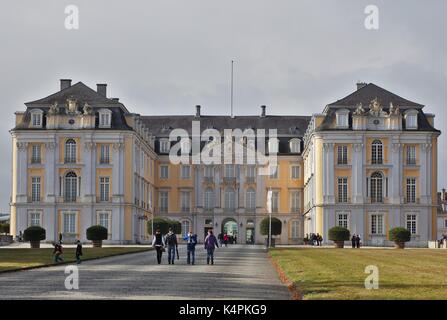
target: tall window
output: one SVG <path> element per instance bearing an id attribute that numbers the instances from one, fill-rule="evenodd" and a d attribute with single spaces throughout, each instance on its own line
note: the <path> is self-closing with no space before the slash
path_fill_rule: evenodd
<path id="1" fill-rule="evenodd" d="M 348 178 L 344 177 L 340 178 L 338 178 L 338 202 L 345 203 L 349 202 L 348 201 Z"/>
<path id="2" fill-rule="evenodd" d="M 292 191 L 291 194 L 291 212 L 299 212 L 300 210 L 300 195 L 299 191 Z"/>
<path id="3" fill-rule="evenodd" d="M 189 233 L 190 229 L 190 221 L 188 220 L 183 220 L 181 224 L 182 231 L 182 235 L 187 235 Z"/>
<path id="4" fill-rule="evenodd" d="M 295 139 L 291 139 L 289 143 L 291 153 L 299 153 L 300 151 L 300 140 L 296 138 Z"/>
<path id="5" fill-rule="evenodd" d="M 336 121 L 337 127 L 342 128 L 348 128 L 349 126 L 349 121 L 348 119 L 349 115 L 349 111 L 347 110 L 338 110 L 336 113 Z"/>
<path id="6" fill-rule="evenodd" d="M 246 193 L 246 209 L 253 211 L 255 210 L 256 206 L 256 192 L 253 188 L 249 188 Z"/>
<path id="7" fill-rule="evenodd" d="M 415 203 L 416 201 L 416 179 L 414 178 L 407 178 L 406 181 L 406 191 L 407 203 Z"/>
<path id="8" fill-rule="evenodd" d="M 100 177 L 100 201 L 109 201 L 110 183 L 110 178 L 108 177 Z"/>
<path id="9" fill-rule="evenodd" d="M 371 175 L 370 184 L 371 202 L 374 203 L 379 203 L 383 202 L 383 177 L 381 173 L 380 172 L 376 172 Z"/>
<path id="10" fill-rule="evenodd" d="M 72 234 L 76 233 L 76 213 L 70 212 L 67 212 L 63 213 L 63 233 L 72 233 Z"/>
<path id="11" fill-rule="evenodd" d="M 170 148 L 169 140 L 165 139 L 161 139 L 163 140 L 160 140 L 160 152 L 163 153 L 168 153 Z"/>
<path id="12" fill-rule="evenodd" d="M 98 212 L 97 219 L 98 219 L 97 223 L 107 229 L 109 236 L 111 233 L 111 222 L 110 224 L 111 218 L 111 213 L 106 211 L 100 211 L 102 212 Z"/>
<path id="13" fill-rule="evenodd" d="M 189 191 L 182 191 L 181 194 L 181 211 L 184 212 L 190 212 L 190 208 L 191 194 Z"/>
<path id="14" fill-rule="evenodd" d="M 271 153 L 278 153 L 279 147 L 279 143 L 277 138 L 270 138 L 268 142 L 268 152 Z"/>
<path id="15" fill-rule="evenodd" d="M 76 142 L 72 139 L 68 139 L 65 144 L 65 163 L 75 163 L 76 161 Z"/>
<path id="16" fill-rule="evenodd" d="M 70 172 L 66 174 L 65 179 L 65 185 L 64 200 L 67 202 L 74 202 L 76 201 L 77 193 L 77 180 L 78 180 L 77 176 L 74 172 Z"/>
<path id="17" fill-rule="evenodd" d="M 300 166 L 296 165 L 293 165 L 291 168 L 291 178 L 294 179 L 299 179 L 300 173 Z"/>
<path id="18" fill-rule="evenodd" d="M 250 165 L 246 167 L 247 171 L 247 177 L 250 178 L 255 178 L 256 176 L 256 166 L 252 165 Z"/>
<path id="19" fill-rule="evenodd" d="M 43 114 L 42 110 L 33 110 L 31 113 L 31 123 L 32 127 L 42 127 L 42 114 Z"/>
<path id="20" fill-rule="evenodd" d="M 234 165 L 230 164 L 226 164 L 225 167 L 225 177 L 227 178 L 231 178 L 235 177 L 235 170 Z"/>
<path id="21" fill-rule="evenodd" d="M 184 179 L 190 179 L 191 175 L 191 167 L 188 165 L 182 165 L 181 168 L 181 178 Z"/>
<path id="22" fill-rule="evenodd" d="M 273 191 L 272 194 L 272 211 L 273 213 L 277 213 L 279 210 L 279 192 L 277 191 Z"/>
<path id="23" fill-rule="evenodd" d="M 206 209 L 210 210 L 214 208 L 214 192 L 212 188 L 208 188 L 205 190 L 204 197 L 204 203 L 205 209 Z"/>
<path id="24" fill-rule="evenodd" d="M 168 179 L 169 175 L 169 167 L 166 165 L 161 165 L 160 168 L 160 179 Z"/>
<path id="25" fill-rule="evenodd" d="M 32 153 L 31 162 L 34 163 L 41 163 L 41 145 L 39 144 L 36 144 L 32 145 Z"/>
<path id="26" fill-rule="evenodd" d="M 372 144 L 372 164 L 383 164 L 383 145 L 381 141 L 379 140 L 374 140 Z"/>
<path id="27" fill-rule="evenodd" d="M 348 163 L 347 149 L 348 149 L 346 145 L 339 145 L 337 148 L 337 164 L 340 165 L 347 165 Z"/>
<path id="28" fill-rule="evenodd" d="M 291 226 L 291 237 L 292 239 L 296 239 L 299 238 L 299 221 L 295 220 L 293 220 Z"/>
<path id="29" fill-rule="evenodd" d="M 41 226 L 41 213 L 39 212 L 31 212 L 29 218 L 30 216 L 30 226 Z"/>
<path id="30" fill-rule="evenodd" d="M 278 179 L 279 169 L 279 165 L 275 165 L 277 166 L 269 166 L 269 175 L 270 173 L 269 178 L 272 179 Z"/>
<path id="31" fill-rule="evenodd" d="M 110 163 L 110 146 L 106 144 L 102 144 L 100 147 L 100 163 L 102 164 L 106 164 Z"/>
<path id="32" fill-rule="evenodd" d="M 204 172 L 204 176 L 207 178 L 212 178 L 213 176 L 213 171 L 214 171 L 212 166 L 208 165 L 206 166 L 205 167 Z"/>
<path id="33" fill-rule="evenodd" d="M 39 202 L 41 197 L 41 178 L 39 177 L 32 177 L 32 202 Z"/>
<path id="34" fill-rule="evenodd" d="M 417 129 L 418 126 L 417 121 L 417 113 L 415 113 L 410 111 L 408 111 L 412 113 L 407 113 L 405 116 L 406 129 Z"/>
<path id="35" fill-rule="evenodd" d="M 337 226 L 342 227 L 349 229 L 348 226 L 349 225 L 348 220 L 349 214 L 346 212 L 340 212 L 336 214 L 336 224 Z"/>
<path id="36" fill-rule="evenodd" d="M 232 188 L 228 188 L 225 190 L 224 199 L 224 208 L 228 210 L 232 210 L 235 209 L 235 193 L 233 189 Z"/>
<path id="37" fill-rule="evenodd" d="M 407 165 L 416 165 L 416 146 L 407 146 L 406 151 L 407 151 L 407 155 L 406 159 Z"/>
<path id="38" fill-rule="evenodd" d="M 411 234 L 414 235 L 417 233 L 417 218 L 416 214 L 407 214 L 406 217 L 406 227 L 408 231 L 410 231 Z"/>
<path id="39" fill-rule="evenodd" d="M 107 128 L 111 126 L 111 112 L 108 110 L 103 110 L 99 112 L 99 127 L 102 128 Z"/>
<path id="40" fill-rule="evenodd" d="M 167 213 L 168 211 L 168 192 L 166 191 L 160 191 L 160 212 Z"/>
<path id="41" fill-rule="evenodd" d="M 372 214 L 371 217 L 371 234 L 378 235 L 382 235 L 384 234 L 383 225 L 384 227 L 383 220 L 383 215 L 381 214 Z"/>

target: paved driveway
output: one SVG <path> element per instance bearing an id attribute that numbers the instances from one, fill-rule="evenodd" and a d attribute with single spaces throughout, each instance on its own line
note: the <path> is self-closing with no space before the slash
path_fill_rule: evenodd
<path id="1" fill-rule="evenodd" d="M 163 264 L 157 266 L 155 252 L 146 252 L 113 257 L 90 261 L 86 261 L 79 266 L 79 290 L 66 290 L 64 283 L 66 276 L 64 272 L 66 265 L 10 273 L 0 274 L 0 297 L 12 299 L 173 299 L 289 299 L 290 295 L 286 286 L 281 283 L 275 271 L 267 257 L 265 250 L 258 246 L 247 246 L 237 245 L 216 249 L 215 256 L 215 265 L 206 265 L 206 255 L 201 245 L 198 245 L 196 254 L 197 264 L 194 266 L 186 264 L 186 251 L 184 246 L 179 247 L 181 260 L 176 260 L 176 265 L 167 265 L 166 253 L 163 257 Z"/>

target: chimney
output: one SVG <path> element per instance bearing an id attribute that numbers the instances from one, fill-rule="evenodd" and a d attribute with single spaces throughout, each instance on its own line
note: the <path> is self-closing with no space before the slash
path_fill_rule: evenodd
<path id="1" fill-rule="evenodd" d="M 194 116 L 199 117 L 201 116 L 201 107 L 200 105 L 196 105 L 196 115 Z"/>
<path id="2" fill-rule="evenodd" d="M 367 84 L 368 83 L 358 81 L 356 85 L 357 86 L 357 90 L 358 90 L 366 86 Z"/>
<path id="3" fill-rule="evenodd" d="M 97 84 L 97 93 L 98 93 L 103 96 L 106 97 L 108 96 L 106 94 L 107 84 Z"/>
<path id="4" fill-rule="evenodd" d="M 261 107 L 261 117 L 265 117 L 266 115 L 266 107 L 267 106 L 263 105 Z"/>
<path id="5" fill-rule="evenodd" d="M 71 81 L 73 80 L 69 79 L 60 79 L 60 90 L 63 90 L 70 87 L 71 85 Z"/>

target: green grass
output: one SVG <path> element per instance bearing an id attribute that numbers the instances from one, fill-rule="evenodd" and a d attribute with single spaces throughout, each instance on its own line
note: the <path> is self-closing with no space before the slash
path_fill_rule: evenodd
<path id="1" fill-rule="evenodd" d="M 304 299 L 447 299 L 447 250 L 434 249 L 409 249 L 401 250 L 379 249 L 285 249 L 278 249 L 269 251 L 273 259 L 279 264 L 290 280 L 294 282 Z M 379 289 L 365 289 L 364 281 L 368 274 L 364 273 L 367 265 L 376 265 L 379 269 Z"/>
<path id="2" fill-rule="evenodd" d="M 30 249 L 20 248 L 15 249 L 0 249 L 0 271 L 11 270 L 54 264 L 52 255 L 53 249 L 51 248 Z M 82 258 L 83 260 L 95 258 L 100 258 L 120 254 L 146 251 L 150 249 L 143 247 L 105 247 L 103 248 L 83 248 L 83 254 Z M 64 248 L 62 256 L 65 262 L 75 262 L 75 248 Z"/>

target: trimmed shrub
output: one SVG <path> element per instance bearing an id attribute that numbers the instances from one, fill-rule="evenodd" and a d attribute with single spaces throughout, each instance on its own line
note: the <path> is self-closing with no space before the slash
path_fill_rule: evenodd
<path id="1" fill-rule="evenodd" d="M 346 228 L 338 226 L 336 226 L 329 229 L 328 236 L 329 240 L 336 241 L 346 241 L 350 239 L 350 231 Z"/>
<path id="2" fill-rule="evenodd" d="M 170 218 L 162 217 L 156 217 L 153 222 L 154 228 L 155 230 L 160 229 L 161 234 L 167 234 L 169 230 L 170 226 L 172 228 L 174 233 L 176 234 L 180 234 L 181 232 L 181 224 L 179 221 L 168 219 Z M 152 220 L 148 220 L 147 225 L 147 229 L 149 234 L 153 234 L 152 229 Z"/>
<path id="3" fill-rule="evenodd" d="M 100 225 L 95 225 L 90 227 L 86 230 L 86 235 L 88 240 L 95 241 L 99 241 L 106 240 L 108 237 L 108 229 Z"/>
<path id="4" fill-rule="evenodd" d="M 39 242 L 46 239 L 46 233 L 45 229 L 39 226 L 31 226 L 26 229 L 25 229 L 23 234 L 25 242 L 26 241 L 35 242 Z"/>
<path id="5" fill-rule="evenodd" d="M 0 224 L 0 233 L 9 234 L 10 232 L 10 224 L 8 223 L 3 223 L 5 224 Z"/>
<path id="6" fill-rule="evenodd" d="M 390 240 L 395 242 L 396 243 L 402 243 L 409 242 L 411 239 L 411 235 L 410 231 L 405 228 L 401 227 L 397 227 L 389 230 L 389 238 Z"/>
<path id="7" fill-rule="evenodd" d="M 278 235 L 280 235 L 282 231 L 282 223 L 278 218 L 274 217 L 272 217 L 271 222 L 271 233 L 273 236 Z M 265 217 L 261 222 L 260 227 L 260 233 L 265 236 L 269 236 L 269 217 Z"/>

